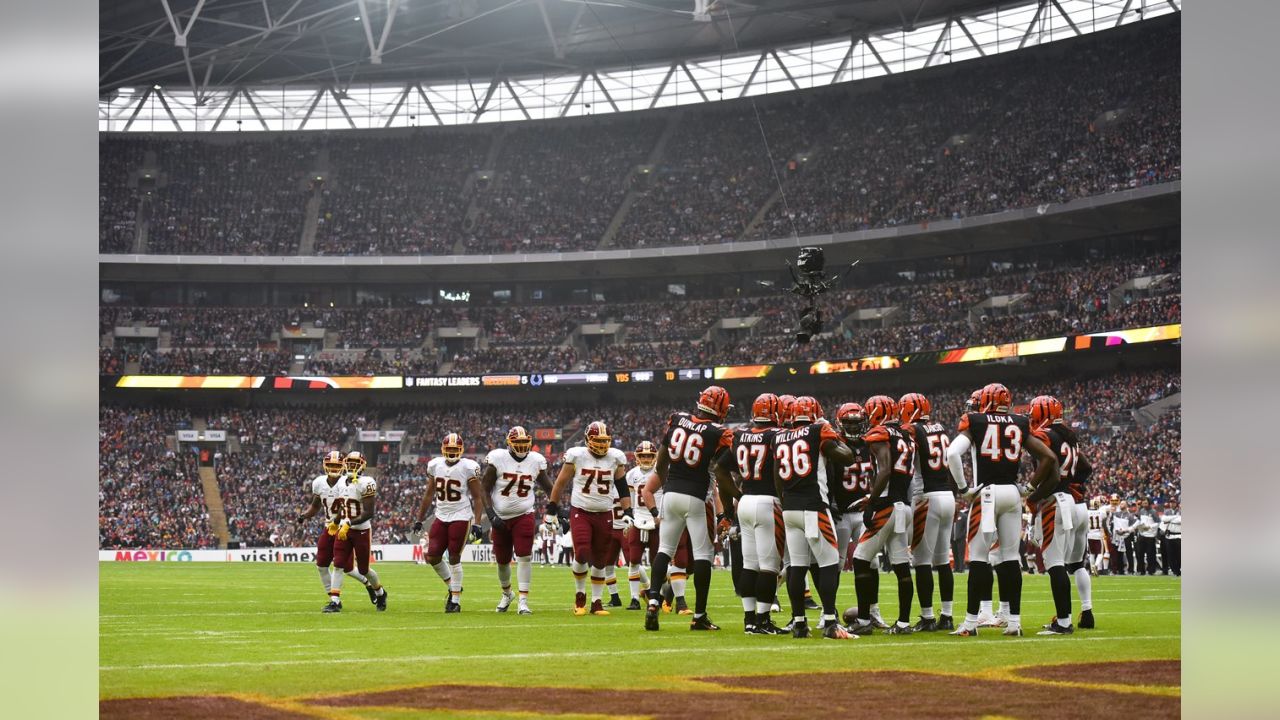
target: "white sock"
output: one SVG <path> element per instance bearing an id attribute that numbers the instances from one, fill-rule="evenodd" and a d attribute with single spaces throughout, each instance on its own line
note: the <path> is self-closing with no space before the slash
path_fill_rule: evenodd
<path id="1" fill-rule="evenodd" d="M 1072 621 L 1070 617 L 1064 618 L 1057 618 L 1057 623 L 1062 627 L 1072 627 Z"/>
<path id="2" fill-rule="evenodd" d="M 532 571 L 532 556 L 516 557 L 517 571 L 517 581 L 519 593 L 527 594 L 530 588 Z"/>
<path id="3" fill-rule="evenodd" d="M 604 569 L 604 573 L 605 583 L 610 595 L 615 596 L 618 594 L 617 586 L 616 571 L 614 566 L 610 565 Z"/>
<path id="4" fill-rule="evenodd" d="M 980 608 L 979 615 L 992 615 L 992 601 L 988 600 L 980 601 Z"/>
<path id="5" fill-rule="evenodd" d="M 594 602 L 602 599 L 604 587 L 604 569 L 591 567 L 591 600 Z"/>
<path id="6" fill-rule="evenodd" d="M 1003 601 L 999 603 L 999 614 L 1005 616 L 1009 615 L 1009 603 Z"/>
<path id="7" fill-rule="evenodd" d="M 686 584 L 687 580 L 682 568 L 679 574 L 678 580 L 675 574 L 672 574 L 670 582 L 673 594 L 676 598 L 683 598 L 685 595 Z"/>
<path id="8" fill-rule="evenodd" d="M 347 572 L 346 574 L 354 579 L 362 583 L 363 585 L 367 586 L 371 583 L 366 576 L 360 573 L 356 570 L 352 570 Z"/>
<path id="9" fill-rule="evenodd" d="M 921 608 L 921 616 L 925 619 L 934 619 L 934 613 L 932 607 Z"/>
<path id="10" fill-rule="evenodd" d="M 367 584 L 371 587 L 377 587 L 379 595 L 382 592 L 380 580 L 378 575 L 374 569 L 370 568 L 366 575 L 368 582 Z"/>
<path id="11" fill-rule="evenodd" d="M 332 569 L 330 575 L 330 592 L 334 595 L 340 594 L 343 578 L 343 571 L 335 566 Z"/>
<path id="12" fill-rule="evenodd" d="M 978 616 L 970 613 L 966 613 L 965 619 L 962 624 L 962 626 L 967 628 L 972 629 L 976 627 L 978 622 Z"/>
<path id="13" fill-rule="evenodd" d="M 327 595 L 331 589 L 330 571 L 328 567 L 321 567 L 317 566 L 317 568 L 325 591 Z"/>
<path id="14" fill-rule="evenodd" d="M 870 613 L 872 617 L 876 618 L 880 618 L 880 609 L 878 603 L 873 603 L 870 608 Z"/>
<path id="15" fill-rule="evenodd" d="M 463 588 L 463 566 L 459 563 L 450 566 L 450 576 L 451 574 L 450 588 L 451 596 L 454 602 L 459 602 L 461 593 Z"/>
<path id="16" fill-rule="evenodd" d="M 585 594 L 586 590 L 586 579 L 588 572 L 588 566 L 575 560 L 571 564 L 572 571 L 575 579 L 576 592 Z"/>
<path id="17" fill-rule="evenodd" d="M 1020 615 L 1009 615 L 1009 624 L 1016 624 L 1020 625 Z"/>
<path id="18" fill-rule="evenodd" d="M 431 566 L 446 585 L 451 584 L 451 574 L 448 566 L 443 559 Z"/>
<path id="19" fill-rule="evenodd" d="M 1081 567 L 1075 573 L 1075 580 L 1080 601 L 1080 606 L 1082 611 L 1092 609 L 1092 600 L 1091 596 L 1092 584 L 1091 577 L 1087 568 Z"/>
<path id="20" fill-rule="evenodd" d="M 953 601 L 947 601 L 941 603 L 941 614 L 949 617 L 953 617 Z"/>
<path id="21" fill-rule="evenodd" d="M 510 592 L 510 585 L 511 569 L 510 564 L 499 564 L 497 567 L 497 573 L 500 584 L 500 586 L 504 592 Z"/>

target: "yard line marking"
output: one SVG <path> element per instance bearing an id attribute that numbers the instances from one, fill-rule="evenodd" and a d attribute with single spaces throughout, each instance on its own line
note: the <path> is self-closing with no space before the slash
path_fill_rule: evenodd
<path id="1" fill-rule="evenodd" d="M 617 651 L 570 651 L 563 652 L 547 652 L 470 655 L 415 655 L 388 657 L 343 659 L 346 664 L 363 664 L 395 662 L 452 662 L 517 660 L 572 657 L 615 656 Z M 1003 643 L 1016 644 L 1054 642 L 1094 642 L 1179 639 L 1179 634 L 1159 635 L 1098 637 L 1077 637 L 1070 641 L 1047 637 L 1028 637 L 996 640 L 940 641 L 862 644 L 859 650 L 902 649 L 930 646 L 986 644 Z M 99 672 L 198 669 L 245 667 L 333 665 L 333 658 L 312 658 L 307 659 L 246 661 L 99 666 Z M 719 653 L 806 652 L 828 652 L 828 646 L 812 643 L 807 646 L 785 645 L 738 646 L 718 649 Z M 709 649 L 703 645 L 682 648 L 659 648 L 642 650 L 647 654 L 705 654 Z"/>

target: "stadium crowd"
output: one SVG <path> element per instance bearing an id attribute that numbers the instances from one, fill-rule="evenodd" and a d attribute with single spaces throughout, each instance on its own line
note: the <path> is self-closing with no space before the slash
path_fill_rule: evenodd
<path id="1" fill-rule="evenodd" d="M 596 249 L 629 190 L 635 199 L 611 241 L 617 247 L 685 245 L 907 225 L 1061 202 L 1180 178 L 1180 24 L 1176 19 L 1153 21 L 1139 31 L 1066 40 L 1056 51 L 1036 50 L 895 77 L 870 92 L 860 83 L 748 101 L 603 117 L 566 126 L 516 124 L 500 132 L 440 130 L 226 141 L 149 138 L 141 151 L 155 151 L 161 177 L 149 196 L 148 253 L 297 254 L 308 197 L 321 194 L 314 252 L 333 255 L 490 253 Z M 100 251 L 123 252 L 129 248 L 137 196 L 121 181 L 140 165 L 138 140 L 109 136 L 100 144 Z M 635 171 L 655 151 L 665 123 L 677 123 L 650 173 Z M 326 180 L 309 182 L 327 155 Z M 474 171 L 486 169 L 496 174 L 482 179 Z"/>
<path id="2" fill-rule="evenodd" d="M 253 546 L 308 544 L 311 527 L 300 532 L 290 521 L 305 502 L 303 485 L 319 473 L 319 458 L 329 449 L 350 447 L 358 428 L 390 427 L 407 431 L 401 451 L 417 463 L 387 463 L 369 469 L 381 486 L 375 542 L 405 542 L 423 489 L 424 462 L 439 453 L 440 438 L 452 431 L 462 435 L 468 456 L 481 457 L 491 448 L 502 447 L 507 430 L 513 425 L 560 431 L 565 442 L 576 442 L 590 421 L 605 420 L 617 447 L 628 452 L 642 439 L 660 440 L 671 404 L 612 402 L 596 405 L 465 404 L 425 408 L 313 407 L 216 410 L 205 418 L 210 429 L 226 429 L 231 442 L 213 458 L 231 537 Z M 191 416 L 182 411 L 104 406 L 100 412 L 100 540 L 104 548 L 148 546 L 208 547 L 213 544 L 192 454 L 171 449 L 164 438 L 176 428 L 191 426 Z M 1130 411 L 1180 391 L 1180 374 L 1175 370 L 1141 370 L 1015 386 L 1015 410 L 1024 410 L 1031 397 L 1048 392 L 1064 400 L 1066 418 L 1082 437 L 1082 446 L 1096 469 L 1089 493 L 1118 496 L 1129 501 L 1148 500 L 1162 505 L 1180 499 L 1180 412 L 1165 413 L 1151 428 L 1136 426 Z M 950 426 L 961 413 L 970 389 L 951 388 L 927 392 L 938 420 Z M 824 395 L 819 398 L 829 418 L 847 395 Z M 897 396 L 913 389 L 894 379 L 878 390 Z M 735 399 L 740 406 L 749 406 L 748 398 Z M 549 457 L 553 473 L 559 457 Z"/>
<path id="3" fill-rule="evenodd" d="M 997 264 L 976 269 L 974 276 L 958 277 L 954 271 L 903 276 L 887 272 L 876 276 L 884 279 L 831 293 L 820 300 L 831 330 L 807 345 L 797 345 L 791 332 L 797 300 L 775 293 L 739 297 L 559 305 L 361 306 L 350 308 L 245 308 L 101 306 L 100 334 L 119 326 L 152 326 L 167 334 L 169 348 L 141 352 L 142 371 L 197 374 L 213 367 L 234 374 L 289 368 L 290 353 L 270 350 L 306 322 L 331 334 L 331 350 L 368 350 L 355 359 L 320 350 L 307 362 L 308 372 L 336 374 L 435 374 L 446 362 L 452 375 L 536 369 L 546 372 L 782 362 L 915 352 L 1180 322 L 1180 255 L 1173 251 L 1139 256 L 1089 257 L 1051 264 L 1047 261 Z M 488 347 L 442 348 L 430 337 L 434 328 L 478 326 Z M 584 336 L 579 344 L 570 335 L 581 323 L 621 322 L 625 332 L 616 336 Z M 839 320 L 855 310 L 895 308 L 881 326 L 860 327 L 856 319 L 839 326 Z M 753 327 L 708 333 L 722 318 L 761 318 Z M 1125 281 L 1145 277 L 1167 278 L 1141 291 L 1115 291 Z M 121 371 L 120 352 L 101 353 L 100 372 Z M 1003 296 L 1014 299 L 1007 306 L 972 312 L 977 301 Z M 245 370 L 236 370 L 240 358 L 245 357 Z"/>

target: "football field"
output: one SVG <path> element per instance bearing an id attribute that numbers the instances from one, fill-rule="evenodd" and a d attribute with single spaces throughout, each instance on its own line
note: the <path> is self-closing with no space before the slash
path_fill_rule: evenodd
<path id="1" fill-rule="evenodd" d="M 387 612 L 376 612 L 362 587 L 348 579 L 342 614 L 321 614 L 325 598 L 313 565 L 152 563 L 100 563 L 99 690 L 104 717 L 360 718 L 584 716 L 709 718 L 740 714 L 756 717 L 847 717 L 875 706 L 880 717 L 1042 717 L 1049 702 L 1054 717 L 1118 716 L 1131 710 L 1149 718 L 1175 716 L 1179 710 L 1180 579 L 1169 577 L 1098 577 L 1093 581 L 1097 629 L 1059 638 L 1033 634 L 1053 613 L 1046 576 L 1026 576 L 1022 614 L 1027 637 L 1010 639 L 988 629 L 970 640 L 929 632 L 906 637 L 875 636 L 847 641 L 742 635 L 742 606 L 732 591 L 728 572 L 716 571 L 709 614 L 723 629 L 717 633 L 690 633 L 687 617 L 664 613 L 661 633 L 644 632 L 641 612 L 614 608 L 610 617 L 572 616 L 573 579 L 566 567 L 534 568 L 529 617 L 493 612 L 500 593 L 493 565 L 466 565 L 462 614 L 443 614 L 444 587 L 429 567 L 385 562 L 377 567 L 391 596 Z M 881 577 L 882 614 L 896 615 L 896 585 L 891 574 Z M 839 607 L 854 605 L 851 573 L 842 578 Z M 956 575 L 957 615 L 964 615 L 965 575 Z M 629 599 L 623 571 L 619 585 L 624 603 Z"/>

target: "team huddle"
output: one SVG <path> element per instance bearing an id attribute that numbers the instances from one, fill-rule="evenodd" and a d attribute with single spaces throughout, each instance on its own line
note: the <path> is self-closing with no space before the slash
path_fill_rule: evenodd
<path id="1" fill-rule="evenodd" d="M 483 465 L 465 457 L 461 437 L 451 432 L 427 467 L 429 487 L 417 510 L 415 532 L 434 506 L 424 558 L 448 587 L 445 612 L 460 612 L 463 572 L 460 555 L 469 536 L 478 535 L 480 514 L 488 517 L 502 595 L 496 609 L 528 614 L 534 535 L 547 539 L 567 493 L 576 615 L 607 615 L 603 596 L 621 554 L 629 568 L 633 610 L 644 609 L 644 629 L 657 632 L 662 610 L 691 614 L 690 630 L 719 630 L 707 614 L 716 539 L 729 543 L 734 558 L 733 587 L 743 603 L 745 633 L 809 638 L 810 584 L 818 593 L 822 637 L 845 640 L 881 630 L 889 634 L 947 630 L 954 636 L 974 637 L 981 626 L 997 626 L 1005 635 L 1022 636 L 1020 551 L 1024 505 L 1033 516 L 1032 539 L 1041 547 L 1057 613 L 1039 634 L 1073 633 L 1071 577 L 1075 577 L 1082 608 L 1079 627 L 1093 627 L 1090 578 L 1085 558 L 1090 520 L 1084 490 L 1092 471 L 1055 397 L 1036 397 L 1027 415 L 1013 414 L 1009 389 L 993 383 L 972 394 L 953 436 L 931 414 L 930 400 L 918 393 L 842 404 L 832 424 L 815 398 L 762 394 L 752 403 L 750 424 L 733 430 L 725 424 L 731 408 L 728 391 L 715 385 L 701 392 L 692 411 L 672 413 L 660 443 L 639 442 L 632 469 L 601 421 L 587 426 L 584 445 L 567 449 L 554 483 L 526 428 L 511 427 L 504 447 L 489 452 Z M 319 536 L 317 559 L 332 611 L 341 610 L 340 589 L 344 572 L 362 582 L 380 611 L 388 597 L 369 565 L 369 528 L 377 485 L 361 474 L 364 458 L 332 452 L 324 460 L 325 473 L 311 483 L 312 505 L 299 522 L 325 508 L 328 521 Z M 959 506 L 968 506 L 968 601 L 964 619 L 954 622 L 950 536 Z M 883 554 L 898 582 L 899 615 L 891 624 L 880 617 L 878 557 Z M 856 605 L 837 616 L 836 597 L 851 542 Z M 779 583 L 785 582 L 791 618 L 784 627 L 774 623 Z M 535 485 L 548 494 L 547 523 L 535 522 Z M 684 579 L 691 569 L 696 593 L 693 611 L 684 604 Z M 997 577 L 1002 607 L 998 618 L 989 610 Z M 1029 456 L 1035 470 L 1022 482 L 1023 454 Z M 920 618 L 911 625 L 913 599 L 919 596 Z M 516 563 L 517 593 L 511 589 L 511 562 Z M 935 572 L 941 608 L 933 607 Z M 621 606 L 615 589 L 609 605 Z"/>

